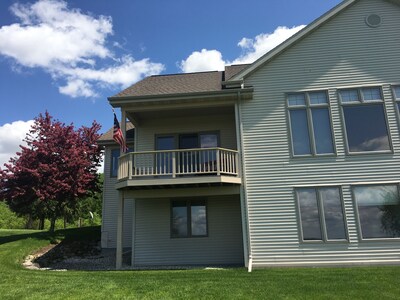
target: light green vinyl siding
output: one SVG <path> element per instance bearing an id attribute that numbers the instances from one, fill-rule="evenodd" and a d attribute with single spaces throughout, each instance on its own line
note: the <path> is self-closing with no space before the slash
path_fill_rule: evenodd
<path id="1" fill-rule="evenodd" d="M 220 136 L 220 146 L 226 148 L 233 149 L 237 149 L 236 136 L 235 119 L 234 114 L 216 114 L 211 111 L 216 108 L 210 108 L 211 114 L 208 116 L 199 116 L 168 118 L 160 118 L 149 120 L 144 120 L 137 129 L 137 138 L 138 144 L 137 151 L 150 151 L 155 150 L 155 136 L 158 134 L 168 134 L 206 132 L 219 132 Z M 111 161 L 111 147 L 107 146 L 105 152 L 105 163 L 104 172 L 105 176 L 103 200 L 102 243 L 102 248 L 116 248 L 117 219 L 118 197 L 118 191 L 114 188 L 117 181 L 116 177 L 110 177 Z M 132 199 L 125 199 L 124 229 L 123 231 L 124 237 L 123 242 L 125 247 L 131 247 L 132 233 Z M 159 191 L 155 190 L 155 198 Z"/>
<path id="2" fill-rule="evenodd" d="M 224 148 L 233 149 L 237 149 L 236 138 L 235 118 L 233 113 L 231 114 L 222 114 L 218 115 L 212 114 L 208 116 L 174 117 L 176 118 L 161 118 L 143 121 L 137 131 L 138 146 L 137 151 L 148 151 L 155 150 L 155 136 L 161 134 L 195 133 L 200 132 L 220 132 L 220 146 Z M 210 108 L 210 113 L 214 108 Z"/>
<path id="3" fill-rule="evenodd" d="M 162 199 L 136 199 L 135 250 L 135 266 L 148 265 L 182 265 L 243 264 L 243 251 L 240 210 L 240 203 L 238 195 L 224 196 L 207 197 L 207 215 L 208 237 L 181 238 L 170 238 L 170 200 L 166 198 Z"/>
<path id="4" fill-rule="evenodd" d="M 245 84 L 254 86 L 254 99 L 242 103 L 243 138 L 245 154 L 248 210 L 253 266 L 278 265 L 301 265 L 335 263 L 363 263 L 400 261 L 400 241 L 359 242 L 358 229 L 351 192 L 350 184 L 375 182 L 400 181 L 400 140 L 398 123 L 389 84 L 400 82 L 400 44 L 399 40 L 400 20 L 400 7 L 389 2 L 373 0 L 361 0 L 353 5 L 246 78 Z M 393 143 L 394 153 L 382 154 L 346 155 L 341 111 L 337 95 L 337 89 L 351 86 L 382 86 L 389 128 Z M 337 156 L 327 157 L 292 158 L 285 102 L 286 93 L 326 89 L 329 93 Z M 337 185 L 343 187 L 343 197 L 350 243 L 300 243 L 299 231 L 294 191 L 294 186 Z M 370 29 L 365 23 L 365 17 L 371 13 L 379 14 L 382 18 L 382 26 Z"/>

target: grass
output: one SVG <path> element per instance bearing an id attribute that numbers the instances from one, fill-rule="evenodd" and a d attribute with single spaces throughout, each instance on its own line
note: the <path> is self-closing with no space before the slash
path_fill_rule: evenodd
<path id="1" fill-rule="evenodd" d="M 85 239 L 88 235 L 99 234 L 99 227 L 57 231 L 54 236 L 49 236 L 46 232 L 21 230 L 0 230 L 0 299 L 7 299 L 398 299 L 400 294 L 400 266 L 384 267 L 322 268 L 274 268 L 259 270 L 248 273 L 245 269 L 211 270 L 198 269 L 181 271 L 69 271 L 65 272 L 26 270 L 21 265 L 23 258 L 34 250 L 44 246 L 55 240 L 70 239 Z"/>

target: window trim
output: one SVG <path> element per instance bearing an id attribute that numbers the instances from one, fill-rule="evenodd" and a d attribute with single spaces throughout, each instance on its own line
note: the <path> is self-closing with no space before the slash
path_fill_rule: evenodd
<path id="1" fill-rule="evenodd" d="M 398 99 L 396 96 L 395 88 L 398 87 L 400 88 L 400 84 L 391 84 L 390 88 L 392 95 L 393 103 L 395 107 L 396 115 L 397 115 L 396 117 L 398 121 L 398 125 L 400 126 L 400 107 L 399 109 L 400 103 L 400 96 Z"/>
<path id="2" fill-rule="evenodd" d="M 387 114 L 387 110 L 384 96 L 383 92 L 383 88 L 380 84 L 379 86 L 363 86 L 353 87 L 337 88 L 337 95 L 341 113 L 342 128 L 346 155 L 352 156 L 355 155 L 363 155 L 386 154 L 393 154 L 394 152 L 390 127 L 388 118 Z M 344 106 L 365 106 L 373 104 L 382 104 L 384 117 L 388 136 L 390 150 L 366 151 L 350 152 L 348 138 L 344 113 Z M 369 88 L 379 88 L 382 100 L 375 100 L 365 101 L 362 91 L 363 89 L 367 89 Z M 360 102 L 343 102 L 340 92 L 344 90 L 356 90 L 359 97 Z"/>
<path id="3" fill-rule="evenodd" d="M 378 186 L 392 185 L 396 185 L 399 196 L 400 196 L 400 182 L 383 182 L 381 183 L 361 183 L 351 184 L 350 186 L 352 201 L 356 218 L 357 230 L 358 241 L 361 242 L 380 242 L 384 241 L 393 242 L 400 242 L 400 237 L 394 238 L 363 238 L 360 217 L 357 200 L 356 200 L 354 191 L 354 187 Z"/>
<path id="4" fill-rule="evenodd" d="M 298 223 L 299 238 L 301 243 L 306 244 L 332 244 L 349 243 L 350 240 L 348 226 L 347 215 L 344 203 L 342 186 L 336 185 L 324 185 L 322 186 L 301 186 L 293 188 L 295 198 L 297 214 Z M 328 235 L 326 227 L 325 216 L 325 212 L 323 208 L 323 201 L 320 194 L 319 190 L 326 188 L 337 188 L 339 191 L 340 202 L 342 210 L 344 227 L 346 238 L 342 239 L 328 239 Z M 303 188 L 310 189 L 314 189 L 316 193 L 316 197 L 319 217 L 320 227 L 322 238 L 321 240 L 305 240 L 304 238 L 300 207 L 300 199 L 298 194 L 298 190 Z"/>
<path id="5" fill-rule="evenodd" d="M 286 117 L 287 122 L 289 144 L 290 158 L 296 158 L 333 157 L 337 156 L 336 143 L 335 139 L 335 135 L 332 118 L 331 101 L 328 90 L 307 90 L 309 91 L 289 92 L 284 95 L 286 99 L 285 104 L 287 119 Z M 312 108 L 327 108 L 328 110 L 329 120 L 331 133 L 333 152 L 331 153 L 324 153 L 318 154 L 316 148 L 315 136 L 314 132 L 314 128 L 312 120 Z M 311 154 L 295 154 L 294 152 L 293 133 L 291 123 L 290 111 L 293 110 L 301 110 L 301 109 L 305 110 L 307 118 L 308 133 L 310 140 L 310 146 Z M 311 104 L 309 93 L 314 93 L 319 93 L 318 92 L 326 94 L 327 103 Z M 297 94 L 304 94 L 305 101 L 305 105 L 291 106 L 289 104 L 289 96 Z"/>
<path id="6" fill-rule="evenodd" d="M 206 238 L 209 236 L 208 223 L 208 202 L 206 198 L 202 197 L 191 197 L 189 198 L 176 198 L 170 199 L 170 238 L 173 239 L 179 239 L 200 238 Z M 176 201 L 185 201 L 186 203 L 187 215 L 187 236 L 179 236 L 173 235 L 173 224 L 172 220 L 173 212 L 173 202 Z M 192 229 L 191 220 L 192 218 L 191 213 L 192 201 L 204 201 L 204 203 L 206 214 L 206 234 L 204 235 L 192 235 Z"/>

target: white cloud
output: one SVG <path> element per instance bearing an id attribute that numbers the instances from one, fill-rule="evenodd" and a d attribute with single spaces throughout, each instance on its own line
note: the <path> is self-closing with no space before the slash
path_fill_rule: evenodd
<path id="1" fill-rule="evenodd" d="M 240 40 L 237 45 L 242 49 L 242 54 L 237 58 L 232 61 L 224 60 L 221 52 L 217 50 L 212 50 L 202 49 L 201 52 L 196 51 L 189 55 L 186 59 L 181 61 L 180 67 L 183 72 L 189 72 L 211 70 L 222 70 L 225 65 L 251 63 L 280 44 L 288 38 L 306 26 L 304 24 L 290 28 L 283 26 L 278 27 L 271 33 L 263 33 L 258 35 L 253 39 L 247 38 L 245 37 Z"/>
<path id="2" fill-rule="evenodd" d="M 104 161 L 105 157 L 103 152 L 102 156 L 102 160 L 100 165 L 97 169 L 97 173 L 104 173 Z"/>
<path id="3" fill-rule="evenodd" d="M 75 97 L 91 97 L 96 96 L 95 88 L 111 85 L 116 85 L 122 88 L 150 74 L 159 74 L 164 68 L 163 64 L 150 62 L 149 58 L 135 61 L 130 55 L 117 59 L 107 45 L 107 38 L 113 34 L 111 17 L 102 16 L 96 17 L 92 15 L 82 13 L 79 9 L 68 8 L 67 2 L 60 0 L 40 0 L 33 4 L 21 4 L 17 3 L 11 6 L 10 10 L 20 21 L 16 23 L 0 27 L 0 55 L 11 58 L 20 66 L 31 68 L 41 68 L 51 75 L 55 81 L 65 81 L 64 85 L 59 88 L 60 92 Z M 109 67 L 96 68 L 96 63 L 108 61 L 113 59 L 114 65 Z M 117 44 L 110 42 L 111 47 Z"/>
<path id="4" fill-rule="evenodd" d="M 7 123 L 0 127 L 0 168 L 3 168 L 4 163 L 8 163 L 10 158 L 16 156 L 16 152 L 20 151 L 19 145 L 27 145 L 23 141 L 34 122 L 32 119 L 28 121 L 16 121 L 11 123 Z"/>
<path id="5" fill-rule="evenodd" d="M 202 49 L 201 52 L 196 51 L 191 54 L 186 60 L 182 60 L 180 64 L 181 70 L 186 73 L 193 72 L 197 72 L 215 70 L 224 70 L 225 63 L 220 52 L 216 50 L 212 50 Z"/>
<path id="6" fill-rule="evenodd" d="M 69 79 L 67 83 L 67 85 L 59 87 L 59 92 L 62 94 L 68 95 L 74 98 L 82 96 L 85 97 L 96 97 L 97 95 L 92 89 L 90 85 L 86 82 L 80 79 Z"/>
<path id="7" fill-rule="evenodd" d="M 252 63 L 263 55 L 268 52 L 305 27 L 305 25 L 301 25 L 290 28 L 284 26 L 280 26 L 275 29 L 273 33 L 264 33 L 257 35 L 254 39 L 244 38 L 238 43 L 238 46 L 241 47 L 243 52 L 241 56 L 234 60 L 232 63 L 235 64 Z"/>

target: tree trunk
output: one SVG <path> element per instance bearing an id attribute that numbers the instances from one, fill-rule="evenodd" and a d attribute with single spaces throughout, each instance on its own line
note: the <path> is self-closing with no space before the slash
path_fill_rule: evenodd
<path id="1" fill-rule="evenodd" d="M 39 230 L 43 230 L 44 228 L 45 218 L 44 217 L 40 217 L 39 226 Z"/>
<path id="2" fill-rule="evenodd" d="M 56 217 L 52 217 L 50 220 L 50 227 L 49 231 L 50 233 L 54 233 L 55 227 Z"/>
<path id="3" fill-rule="evenodd" d="M 28 229 L 33 229 L 33 218 L 31 214 L 29 214 L 28 217 L 27 224 L 26 222 L 25 228 Z"/>

